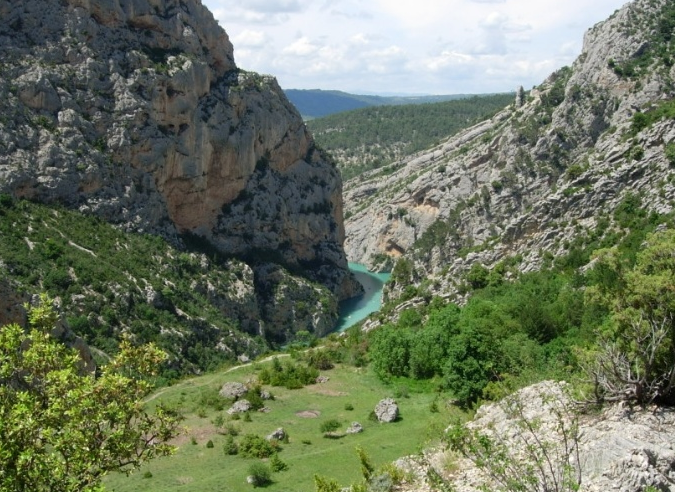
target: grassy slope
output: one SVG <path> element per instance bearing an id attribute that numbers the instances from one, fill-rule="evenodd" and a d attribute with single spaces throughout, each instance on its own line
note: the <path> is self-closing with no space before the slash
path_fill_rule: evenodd
<path id="1" fill-rule="evenodd" d="M 383 385 L 369 370 L 350 367 L 339 367 L 324 373 L 331 381 L 297 390 L 270 388 L 276 399 L 267 403 L 270 413 L 252 413 L 252 422 L 233 421 L 240 430 L 239 440 L 243 434 L 252 433 L 264 436 L 282 426 L 290 436 L 289 444 L 283 444 L 279 457 L 289 465 L 289 470 L 273 474 L 274 483 L 266 489 L 270 491 L 309 492 L 314 490 L 313 475 L 318 474 L 334 478 L 344 485 L 360 479 L 360 466 L 355 450 L 356 446 L 363 447 L 377 466 L 416 452 L 448 422 L 451 411 L 439 404 L 440 413 L 432 413 L 429 406 L 437 395 L 432 392 L 410 392 L 409 398 L 397 398 L 401 412 L 401 420 L 391 424 L 379 424 L 367 418 L 379 400 L 393 394 L 395 388 Z M 119 492 L 132 491 L 232 491 L 253 488 L 246 484 L 247 469 L 257 460 L 225 455 L 223 449 L 226 437 L 217 433 L 212 421 L 219 413 L 229 418 L 225 412 L 201 405 L 200 401 L 212 396 L 225 381 L 246 382 L 254 376 L 256 368 L 251 366 L 234 371 L 212 374 L 190 380 L 163 390 L 152 402 L 160 401 L 179 406 L 185 413 L 188 432 L 178 439 L 179 450 L 175 456 L 155 461 L 129 477 L 118 474 L 107 477 L 107 489 Z M 354 420 L 360 422 L 365 428 L 363 433 L 338 439 L 324 439 L 319 429 L 322 421 L 334 418 L 340 420 L 344 431 Z M 296 414 L 308 410 L 321 412 L 319 418 L 304 418 Z M 205 446 L 210 438 L 214 444 L 213 449 Z M 355 407 L 350 412 L 344 408 L 348 403 Z M 147 471 L 152 472 L 152 478 L 142 478 Z M 193 436 L 198 444 L 190 443 Z"/>

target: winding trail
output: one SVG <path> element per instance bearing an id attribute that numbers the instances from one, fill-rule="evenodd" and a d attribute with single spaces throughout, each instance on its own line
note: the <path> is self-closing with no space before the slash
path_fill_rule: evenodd
<path id="1" fill-rule="evenodd" d="M 250 366 L 256 363 L 261 363 L 268 362 L 276 358 L 288 357 L 291 355 L 286 353 L 284 354 L 277 354 L 268 356 L 263 359 L 234 366 L 227 369 L 227 370 L 214 373 L 207 375 L 199 376 L 181 381 L 173 385 L 167 386 L 161 389 L 144 400 L 147 403 L 159 397 L 170 389 L 174 389 L 183 386 L 190 386 L 196 388 L 208 385 L 212 383 L 214 379 L 225 374 Z M 197 380 L 201 380 L 199 384 L 193 384 Z"/>

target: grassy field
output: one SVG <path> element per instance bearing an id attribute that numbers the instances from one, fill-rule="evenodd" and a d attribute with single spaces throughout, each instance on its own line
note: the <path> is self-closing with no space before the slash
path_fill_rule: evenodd
<path id="1" fill-rule="evenodd" d="M 152 399 L 150 404 L 160 401 L 179 407 L 186 416 L 186 432 L 177 439 L 178 450 L 175 456 L 154 461 L 128 477 L 115 473 L 106 479 L 106 489 L 119 492 L 132 491 L 237 491 L 254 489 L 246 481 L 249 466 L 258 460 L 226 455 L 222 449 L 227 437 L 218 433 L 213 422 L 219 414 L 239 429 L 239 436 L 249 433 L 265 436 L 282 426 L 289 435 L 289 442 L 283 445 L 279 456 L 288 466 L 288 470 L 272 474 L 273 483 L 265 488 L 270 491 L 313 492 L 313 474 L 336 478 L 344 486 L 360 479 L 360 464 L 354 448 L 361 445 L 377 467 L 403 456 L 416 453 L 425 445 L 435 441 L 455 410 L 447 408 L 442 397 L 427 388 L 409 388 L 400 384 L 384 385 L 367 369 L 340 367 L 322 372 L 330 381 L 295 390 L 275 387 L 264 387 L 273 393 L 275 399 L 267 402 L 270 413 L 252 412 L 250 423 L 242 419 L 231 421 L 226 411 L 230 404 L 224 400 L 225 409 L 219 409 L 217 393 L 221 385 L 228 381 L 248 382 L 254 380 L 258 365 L 192 379 L 161 390 Z M 396 423 L 382 424 L 368 418 L 379 399 L 394 396 L 399 405 L 401 417 Z M 339 419 L 343 431 L 355 420 L 363 425 L 365 432 L 336 439 L 324 438 L 320 430 L 321 423 L 329 419 Z M 432 404 L 437 397 L 438 412 L 432 410 Z M 211 448 L 206 446 L 209 440 L 215 445 Z"/>

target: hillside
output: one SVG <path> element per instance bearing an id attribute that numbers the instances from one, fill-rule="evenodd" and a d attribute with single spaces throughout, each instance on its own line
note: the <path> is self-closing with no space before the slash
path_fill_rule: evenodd
<path id="1" fill-rule="evenodd" d="M 154 342 L 171 355 L 171 360 L 163 375 L 167 379 L 236 362 L 238 356 L 254 357 L 278 343 L 293 339 L 295 331 L 306 330 L 321 336 L 331 331 L 336 321 L 337 306 L 328 289 L 279 267 L 272 267 L 261 259 L 251 266 L 238 258 L 221 255 L 212 247 L 204 249 L 205 242 L 197 243 L 194 237 L 186 238 L 191 250 L 179 249 L 157 236 L 124 232 L 97 218 L 59 207 L 12 200 L 6 195 L 0 195 L 0 278 L 10 282 L 16 291 L 45 292 L 59 300 L 59 306 L 70 327 L 92 347 L 109 354 L 115 352 L 118 339 L 123 332 L 132 332 L 140 343 Z M 10 299 L 2 297 L 0 307 L 3 311 L 12 307 Z"/>
<path id="2" fill-rule="evenodd" d="M 303 122 L 274 79 L 247 72 L 236 67 L 229 37 L 199 0 L 155 2 L 145 0 L 44 2 L 35 0 L 25 2 L 0 2 L 0 171 L 0 192 L 15 200 L 26 199 L 44 204 L 63 206 L 98 218 L 124 231 L 157 235 L 177 250 L 188 255 L 212 251 L 245 264 L 242 304 L 230 318 L 251 335 L 269 336 L 269 342 L 282 342 L 292 335 L 286 323 L 295 316 L 291 302 L 282 298 L 287 270 L 292 270 L 301 283 L 329 289 L 325 304 L 307 303 L 307 319 L 317 320 L 301 328 L 320 333 L 326 330 L 325 305 L 336 315 L 337 302 L 361 291 L 348 269 L 343 247 L 344 233 L 340 174 L 317 148 Z M 95 290 L 102 297 L 111 292 L 110 278 L 94 278 L 81 288 Z M 46 268 L 21 281 L 19 289 L 45 287 Z M 128 327 L 123 323 L 111 321 L 112 338 Z M 2 250 L 0 259 L 12 269 L 11 251 Z M 63 267 L 59 271 L 74 280 L 81 272 Z M 248 293 L 267 302 L 249 302 Z M 228 282 L 221 287 L 227 292 L 236 286 Z M 27 216 L 20 227 L 32 227 Z M 158 291 L 168 286 L 155 282 Z M 198 339 L 202 328 L 194 327 Z"/>
<path id="3" fill-rule="evenodd" d="M 429 148 L 459 131 L 491 116 L 513 101 L 514 95 L 502 94 L 489 96 L 474 96 L 446 102 L 370 107 L 328 116 L 310 121 L 308 125 L 314 136 L 318 146 L 327 151 L 335 160 L 345 180 L 360 175 L 366 171 L 380 168 L 419 151 Z"/>
<path id="4" fill-rule="evenodd" d="M 472 97 L 464 94 L 449 95 L 419 96 L 383 96 L 350 94 L 342 91 L 315 89 L 311 90 L 285 89 L 285 94 L 306 120 L 323 117 L 328 115 L 370 106 L 397 105 L 429 103 Z"/>
<path id="5" fill-rule="evenodd" d="M 581 56 L 528 93 L 521 91 L 493 116 L 444 139 L 435 146 L 346 182 L 344 229 L 341 174 L 315 142 L 273 79 L 236 70 L 225 35 L 197 1 L 122 1 L 0 2 L 1 93 L 0 109 L 0 320 L 38 321 L 29 339 L 18 326 L 1 330 L 0 449 L 0 491 L 25 490 L 26 472 L 49 479 L 54 466 L 31 469 L 36 457 L 63 469 L 63 490 L 81 491 L 71 477 L 94 450 L 111 455 L 113 471 L 127 465 L 116 458 L 155 448 L 166 439 L 178 447 L 174 456 L 157 457 L 130 476 L 98 474 L 110 490 L 254 490 L 318 492 L 474 492 L 488 490 L 578 492 L 651 492 L 675 490 L 675 5 L 669 0 L 636 0 L 587 32 Z M 154 341 L 170 354 L 163 378 L 144 380 L 142 392 L 131 387 L 162 359 L 137 355 L 89 375 L 76 358 L 51 343 L 49 328 L 63 328 L 52 309 L 20 304 L 36 291 L 49 291 L 74 331 L 91 344 L 95 359 L 106 360 L 123 332 L 132 334 L 128 343 Z M 346 269 L 346 258 L 391 272 L 383 308 L 363 324 L 325 337 L 335 318 L 337 300 L 357 291 Z M 146 409 L 186 421 L 182 435 L 158 433 L 128 410 Z M 104 380 L 109 375 L 111 393 L 80 383 Z M 115 431 L 120 420 L 133 428 L 125 438 Z M 270 348 L 286 351 L 249 361 Z M 89 402 L 106 411 L 91 419 Z M 150 383 L 174 381 L 150 394 Z M 95 440 L 69 440 L 76 430 Z M 81 348 L 81 341 L 65 329 L 64 336 Z M 134 394 L 118 402 L 129 386 Z M 62 448 L 49 444 L 56 435 Z"/>
<path id="6" fill-rule="evenodd" d="M 550 264 L 551 259 L 570 256 L 576 268 L 588 263 L 594 245 L 612 246 L 625 238 L 631 218 L 651 217 L 655 228 L 673 209 L 675 198 L 673 149 L 675 145 L 672 26 L 675 11 L 669 1 L 637 1 L 616 12 L 611 18 L 587 31 L 582 53 L 572 66 L 559 69 L 538 87 L 490 119 L 464 131 L 433 148 L 400 161 L 392 172 L 374 171 L 346 183 L 347 257 L 377 269 L 400 264 L 399 281 L 389 285 L 388 298 L 394 301 L 407 291 L 419 303 L 432 294 L 462 300 L 469 269 L 480 267 L 503 276 L 505 263 L 514 265 L 514 272 L 529 272 Z M 410 286 L 419 287 L 420 298 Z"/>

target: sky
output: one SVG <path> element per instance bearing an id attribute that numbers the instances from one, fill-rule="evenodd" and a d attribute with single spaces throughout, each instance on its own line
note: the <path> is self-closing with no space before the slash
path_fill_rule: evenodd
<path id="1" fill-rule="evenodd" d="M 275 76 L 283 89 L 311 89 L 338 90 L 358 94 L 472 94 L 515 91 L 521 84 L 526 90 L 539 84 L 552 72 L 563 66 L 571 64 L 581 52 L 584 32 L 625 4 L 624 0 L 281 0 L 202 0 L 228 34 L 234 46 L 235 61 L 239 68 Z"/>

